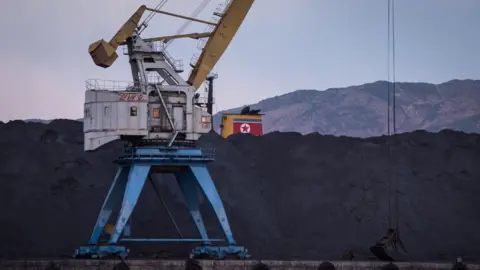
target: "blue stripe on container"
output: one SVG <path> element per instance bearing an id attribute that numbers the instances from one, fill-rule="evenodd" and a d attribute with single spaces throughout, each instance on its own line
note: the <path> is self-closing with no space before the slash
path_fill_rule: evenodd
<path id="1" fill-rule="evenodd" d="M 255 122 L 260 123 L 261 121 L 261 119 L 248 119 L 236 118 L 231 120 L 234 122 Z"/>

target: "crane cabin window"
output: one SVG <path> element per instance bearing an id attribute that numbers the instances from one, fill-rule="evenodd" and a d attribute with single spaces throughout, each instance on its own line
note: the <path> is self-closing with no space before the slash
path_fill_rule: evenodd
<path id="1" fill-rule="evenodd" d="M 135 106 L 131 106 L 130 109 L 130 116 L 137 116 L 137 107 Z"/>
<path id="2" fill-rule="evenodd" d="M 160 117 L 160 109 L 158 108 L 153 108 L 152 113 L 152 117 L 156 119 L 159 119 Z"/>

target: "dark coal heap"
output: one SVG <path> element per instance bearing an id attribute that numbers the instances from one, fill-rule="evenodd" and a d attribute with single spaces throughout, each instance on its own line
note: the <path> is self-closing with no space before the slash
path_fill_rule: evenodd
<path id="1" fill-rule="evenodd" d="M 263 136 L 235 135 L 226 140 L 214 133 L 203 136 L 200 142 L 201 147 L 216 147 L 218 160 L 211 165 L 211 173 L 225 203 L 234 234 L 239 244 L 247 247 L 255 258 L 270 259 L 339 259 L 345 249 L 352 248 L 358 259 L 371 257 L 368 248 L 384 235 L 388 227 L 388 199 L 387 182 L 397 181 L 400 216 L 399 220 L 401 235 L 409 253 L 406 258 L 410 260 L 451 260 L 457 256 L 473 259 L 480 259 L 480 234 L 475 232 L 480 226 L 480 135 L 445 130 L 436 134 L 420 131 L 393 136 L 364 139 L 274 132 Z M 0 124 L 0 257 L 16 258 L 71 256 L 76 247 L 86 244 L 107 191 L 116 171 L 116 165 L 112 162 L 122 151 L 122 142 L 112 143 L 93 153 L 84 153 L 82 125 L 79 121 L 57 120 L 48 124 L 26 123 L 19 121 Z M 132 219 L 134 235 L 140 237 L 178 237 L 160 201 L 147 184 Z M 185 237 L 198 237 L 175 182 L 169 176 L 157 177 L 162 196 L 171 210 Z M 133 245 L 132 249 L 139 257 L 141 252 L 156 251 L 159 257 L 187 256 L 192 245 L 160 244 L 156 245 Z M 213 221 L 211 208 L 203 202 L 205 218 L 212 237 L 221 236 L 218 224 Z M 391 146 L 394 164 L 389 174 L 388 142 Z"/>

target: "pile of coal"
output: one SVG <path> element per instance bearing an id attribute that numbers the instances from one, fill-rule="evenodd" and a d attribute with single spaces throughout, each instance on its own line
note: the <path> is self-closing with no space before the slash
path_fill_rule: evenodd
<path id="1" fill-rule="evenodd" d="M 210 171 L 226 207 L 234 235 L 239 245 L 246 246 L 254 258 L 269 259 L 287 259 L 338 260 L 346 249 L 354 250 L 356 260 L 372 257 L 368 249 L 387 232 L 390 220 L 394 227 L 398 221 L 402 239 L 409 253 L 404 257 L 411 260 L 450 260 L 461 255 L 465 260 L 480 259 L 480 235 L 475 233 L 480 226 L 480 165 L 480 135 L 446 130 L 438 133 L 420 131 L 396 135 L 363 139 L 357 138 L 273 132 L 260 137 L 238 134 L 225 139 L 214 133 L 203 136 L 198 145 L 216 148 L 216 161 L 210 165 Z M 110 143 L 94 153 L 83 152 L 83 135 L 81 122 L 65 120 L 55 120 L 49 124 L 14 122 L 0 123 L 0 246 L 0 256 L 7 258 L 25 258 L 71 256 L 75 248 L 86 244 L 105 196 L 116 172 L 116 165 L 112 162 L 123 152 L 122 142 Z M 132 230 L 135 237 L 180 237 L 163 206 L 150 186 L 146 185 L 132 218 Z M 162 197 L 173 215 L 183 237 L 199 237 L 173 177 L 167 175 L 155 177 Z M 133 244 L 131 248 L 134 256 L 186 257 L 194 244 Z M 222 237 L 221 230 L 210 207 L 202 197 L 202 209 L 211 237 Z"/>

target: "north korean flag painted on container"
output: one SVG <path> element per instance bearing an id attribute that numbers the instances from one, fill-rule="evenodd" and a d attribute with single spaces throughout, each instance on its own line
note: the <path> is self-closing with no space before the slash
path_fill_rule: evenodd
<path id="1" fill-rule="evenodd" d="M 233 120 L 232 118 L 233 124 L 233 133 L 248 133 L 257 136 L 259 136 L 263 134 L 263 128 L 261 119 L 248 119 L 234 118 Z"/>

